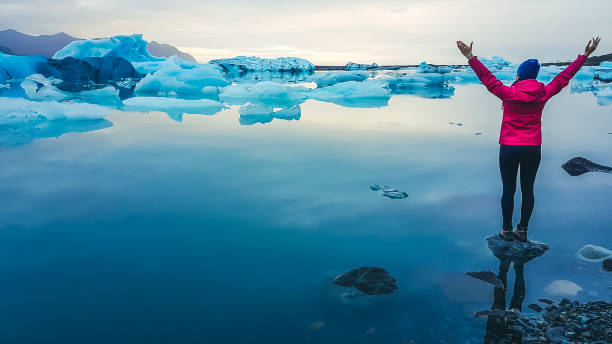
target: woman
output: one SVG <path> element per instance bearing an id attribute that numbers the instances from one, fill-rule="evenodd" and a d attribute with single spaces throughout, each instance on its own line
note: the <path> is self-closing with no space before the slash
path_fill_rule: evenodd
<path id="1" fill-rule="evenodd" d="M 468 58 L 469 64 L 481 81 L 489 91 L 503 101 L 503 117 L 499 142 L 500 146 L 499 160 L 503 191 L 501 202 L 503 221 L 502 229 L 499 234 L 504 240 L 511 240 L 515 238 L 520 241 L 527 241 L 528 223 L 534 207 L 534 199 L 533 188 L 541 157 L 541 121 L 542 111 L 546 102 L 564 88 L 585 62 L 587 58 L 596 48 L 601 40 L 598 36 L 588 42 L 583 55 L 581 55 L 549 83 L 545 85 L 536 80 L 540 67 L 538 61 L 534 59 L 527 60 L 520 65 L 517 72 L 516 81 L 510 86 L 506 86 L 493 75 L 472 53 L 472 42 L 469 46 L 457 40 L 457 46 L 463 55 Z M 519 166 L 522 198 L 521 218 L 514 233 L 512 219 L 517 177 Z"/>

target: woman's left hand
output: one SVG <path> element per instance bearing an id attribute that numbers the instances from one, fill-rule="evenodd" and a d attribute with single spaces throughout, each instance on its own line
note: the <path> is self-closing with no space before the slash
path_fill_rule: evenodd
<path id="1" fill-rule="evenodd" d="M 458 48 L 461 52 L 468 60 L 472 58 L 473 57 L 472 50 L 473 42 L 471 42 L 469 46 L 464 43 L 461 41 L 457 41 L 457 46 Z"/>

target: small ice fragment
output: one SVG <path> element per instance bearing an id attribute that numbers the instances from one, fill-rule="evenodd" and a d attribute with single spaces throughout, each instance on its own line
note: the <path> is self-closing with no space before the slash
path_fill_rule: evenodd
<path id="1" fill-rule="evenodd" d="M 379 192 L 382 196 L 393 199 L 403 199 L 408 197 L 408 194 L 404 192 L 397 190 L 385 185 L 386 186 L 381 186 L 377 184 L 375 184 L 370 186 L 370 189 L 373 191 Z"/>

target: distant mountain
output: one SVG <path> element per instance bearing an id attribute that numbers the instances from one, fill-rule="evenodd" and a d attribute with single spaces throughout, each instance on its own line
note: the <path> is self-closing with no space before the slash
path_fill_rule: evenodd
<path id="1" fill-rule="evenodd" d="M 147 46 L 150 53 L 155 56 L 166 57 L 176 55 L 184 60 L 189 61 L 196 62 L 196 59 L 191 55 L 187 53 L 183 52 L 179 50 L 175 47 L 171 45 L 167 44 L 159 43 L 155 41 L 151 41 Z"/>
<path id="2" fill-rule="evenodd" d="M 604 55 L 589 57 L 585 63 L 585 65 L 590 66 L 598 66 L 601 62 L 608 61 L 612 61 L 612 53 Z"/>
<path id="3" fill-rule="evenodd" d="M 57 34 L 35 36 L 22 33 L 12 29 L 0 31 L 0 52 L 16 55 L 43 55 L 47 57 L 51 57 L 58 51 L 71 42 L 80 39 L 62 32 Z M 189 61 L 197 61 L 192 56 L 179 50 L 174 46 L 153 41 L 148 45 L 148 49 L 151 54 L 155 56 L 166 57 L 177 55 L 182 58 Z"/>
<path id="4" fill-rule="evenodd" d="M 76 39 L 62 32 L 54 35 L 46 35 L 34 36 L 22 33 L 12 29 L 0 31 L 0 45 L 7 47 L 16 55 L 42 55 L 50 57 L 57 51 Z"/>

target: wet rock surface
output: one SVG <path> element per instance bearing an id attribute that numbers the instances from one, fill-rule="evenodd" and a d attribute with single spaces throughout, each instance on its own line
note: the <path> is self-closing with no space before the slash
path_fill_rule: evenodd
<path id="1" fill-rule="evenodd" d="M 516 240 L 510 241 L 503 240 L 499 235 L 494 235 L 486 238 L 487 243 L 489 248 L 495 256 L 501 260 L 509 260 L 520 263 L 529 261 L 544 254 L 549 248 L 547 244 L 540 242 L 528 240 L 527 242 L 521 242 Z"/>
<path id="2" fill-rule="evenodd" d="M 397 282 L 385 269 L 376 267 L 362 267 L 348 271 L 343 274 L 337 276 L 334 280 L 335 284 L 346 287 L 353 287 L 367 295 L 389 294 L 398 288 L 397 286 Z"/>
<path id="3" fill-rule="evenodd" d="M 578 176 L 588 172 L 599 172 L 612 173 L 612 168 L 607 166 L 597 164 L 585 158 L 581 157 L 576 157 L 571 159 L 567 162 L 561 166 L 569 175 L 574 176 Z"/>
<path id="4" fill-rule="evenodd" d="M 523 334 L 523 343 L 573 343 L 577 344 L 590 343 L 612 343 L 612 304 L 604 301 L 587 302 L 582 304 L 577 301 L 572 301 L 564 299 L 558 304 L 547 305 L 545 312 L 539 315 L 530 316 L 519 313 L 517 317 L 505 317 L 508 326 L 515 329 Z"/>

